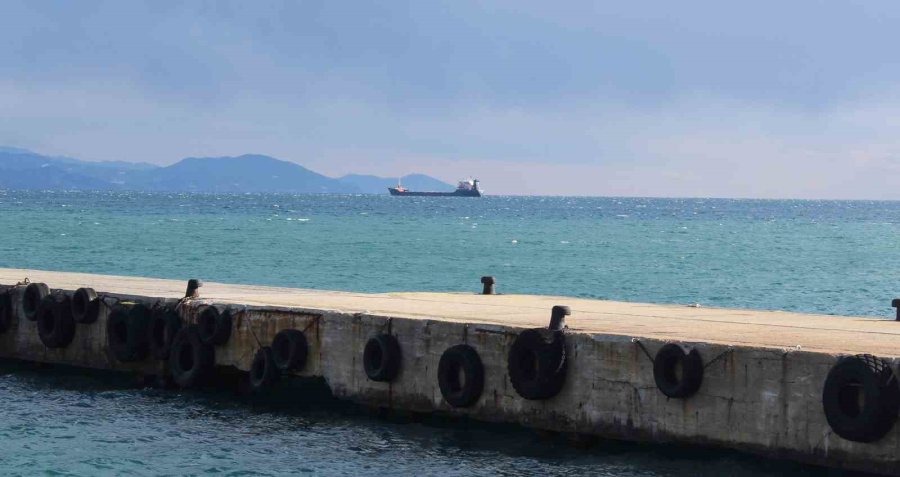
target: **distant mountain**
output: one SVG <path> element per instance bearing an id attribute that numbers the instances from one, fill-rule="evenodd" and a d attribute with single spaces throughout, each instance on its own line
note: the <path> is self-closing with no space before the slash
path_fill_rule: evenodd
<path id="1" fill-rule="evenodd" d="M 1 148 L 0 153 L 0 188 L 9 189 L 54 189 L 83 190 L 108 189 L 108 181 L 94 177 L 87 171 L 74 171 L 64 159 L 47 157 L 24 150 L 12 148 Z"/>
<path id="2" fill-rule="evenodd" d="M 141 177 L 141 188 L 151 190 L 205 192 L 273 192 L 296 193 L 348 193 L 359 192 L 356 188 L 340 181 L 311 171 L 297 164 L 261 155 L 244 155 L 236 157 L 197 158 L 186 158 L 170 166 L 147 171 Z"/>
<path id="3" fill-rule="evenodd" d="M 162 167 L 150 164 L 119 161 L 93 162 L 64 157 L 47 156 L 18 148 L 0 147 L 0 189 L 121 190 L 133 190 L 235 193 L 250 192 L 313 193 L 387 193 L 387 187 L 395 184 L 395 180 L 371 176 L 351 175 L 336 179 L 319 174 L 294 163 L 262 155 L 246 155 L 231 157 L 186 158 L 170 166 Z M 402 178 L 405 186 L 421 190 L 438 190 L 453 189 L 449 185 L 427 176 L 416 174 Z"/>
<path id="4" fill-rule="evenodd" d="M 351 174 L 339 178 L 340 181 L 354 186 L 359 189 L 362 193 L 371 194 L 388 194 L 388 187 L 395 187 L 398 182 L 398 178 L 386 178 L 370 175 L 363 175 Z M 411 174 L 401 178 L 402 184 L 406 188 L 417 191 L 445 191 L 452 192 L 455 187 L 451 185 L 426 175 L 418 174 Z"/>
<path id="5" fill-rule="evenodd" d="M 92 162 L 62 157 L 54 158 L 59 166 L 68 173 L 75 175 L 83 175 L 109 184 L 110 189 L 121 188 L 130 184 L 139 184 L 146 172 L 160 169 L 160 166 L 144 163 L 131 163 L 123 161 L 112 161 Z"/>

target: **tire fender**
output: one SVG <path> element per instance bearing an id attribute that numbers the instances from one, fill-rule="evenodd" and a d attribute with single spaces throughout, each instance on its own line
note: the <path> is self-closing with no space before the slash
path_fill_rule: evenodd
<path id="1" fill-rule="evenodd" d="M 49 294 L 49 288 L 46 284 L 35 282 L 27 285 L 20 297 L 20 308 L 24 317 L 30 321 L 35 321 L 38 310 L 41 303 Z"/>
<path id="2" fill-rule="evenodd" d="M 11 329 L 14 319 L 14 315 L 12 293 L 12 289 L 8 289 L 0 293 L 0 335 L 4 334 Z"/>
<path id="3" fill-rule="evenodd" d="M 183 388 L 190 388 L 202 383 L 208 378 L 214 368 L 215 360 L 214 347 L 202 342 L 196 325 L 190 325 L 181 328 L 175 333 L 169 355 L 168 361 L 173 380 L 177 385 Z"/>
<path id="4" fill-rule="evenodd" d="M 295 329 L 287 329 L 278 332 L 272 342 L 273 357 L 276 368 L 284 372 L 302 370 L 305 366 L 308 354 L 308 343 L 303 332 Z"/>
<path id="5" fill-rule="evenodd" d="M 857 355 L 841 358 L 830 371 L 824 384 L 822 402 L 827 422 L 835 433 L 847 440 L 866 443 L 878 441 L 890 431 L 896 422 L 900 408 L 900 389 L 896 376 L 889 365 L 885 361 L 871 355 Z"/>
<path id="6" fill-rule="evenodd" d="M 77 323 L 88 324 L 94 323 L 99 317 L 100 305 L 100 301 L 96 292 L 91 288 L 78 288 L 72 296 L 71 305 L 71 312 L 74 318 Z"/>
<path id="7" fill-rule="evenodd" d="M 146 305 L 138 303 L 131 305 L 119 305 L 113 308 L 107 319 L 106 327 L 107 335 L 107 341 L 109 349 L 117 360 L 123 362 L 133 362 L 145 359 L 149 352 L 149 333 L 150 311 Z"/>
<path id="8" fill-rule="evenodd" d="M 201 311 L 197 320 L 198 330 L 201 339 L 204 343 L 215 346 L 220 346 L 226 344 L 230 337 L 232 325 L 232 318 L 230 310 L 226 308 L 222 313 L 214 306 L 207 306 Z"/>
<path id="9" fill-rule="evenodd" d="M 473 405 L 481 396 L 484 385 L 484 368 L 479 355 L 473 347 L 465 344 L 449 347 L 441 356 L 438 367 L 438 381 L 442 396 L 447 403 L 454 407 L 467 407 Z"/>
<path id="10" fill-rule="evenodd" d="M 567 357 L 564 331 L 541 328 L 523 330 L 516 338 L 508 354 L 507 369 L 511 383 L 518 394 L 525 399 L 534 400 L 540 400 L 552 398 L 560 392 L 565 382 L 567 367 Z"/>
<path id="11" fill-rule="evenodd" d="M 402 360 L 402 355 L 400 346 L 398 340 L 393 335 L 387 334 L 380 334 L 369 339 L 364 349 L 363 356 L 363 363 L 366 374 L 370 380 L 381 382 L 389 382 L 394 380 L 399 372 Z"/>
<path id="12" fill-rule="evenodd" d="M 258 392 L 273 385 L 280 378 L 280 373 L 274 362 L 274 354 L 271 347 L 266 346 L 259 349 L 254 357 L 248 377 L 251 391 Z"/>
<path id="13" fill-rule="evenodd" d="M 168 305 L 153 307 L 149 329 L 149 346 L 151 355 L 158 360 L 167 360 L 175 337 L 177 333 L 182 327 L 182 319 L 172 306 Z"/>
<path id="14" fill-rule="evenodd" d="M 59 297 L 46 296 L 41 303 L 36 314 L 38 333 L 41 342 L 48 348 L 65 348 L 73 341 L 75 333 L 75 322 L 71 312 L 70 299 L 66 294 Z"/>
<path id="15" fill-rule="evenodd" d="M 704 367 L 702 359 L 698 351 L 692 348 L 686 349 L 677 344 L 670 343 L 663 346 L 657 353 L 653 361 L 654 377 L 657 387 L 666 397 L 683 399 L 694 395 L 699 389 L 703 380 Z"/>

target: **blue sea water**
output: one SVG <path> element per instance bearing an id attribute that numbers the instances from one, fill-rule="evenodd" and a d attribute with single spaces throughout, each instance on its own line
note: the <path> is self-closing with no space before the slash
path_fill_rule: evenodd
<path id="1" fill-rule="evenodd" d="M 900 294 L 900 202 L 792 201 L 693 199 L 490 197 L 480 199 L 361 196 L 219 195 L 0 191 L 0 267 L 30 268 L 329 289 L 380 292 L 402 290 L 478 291 L 482 274 L 497 276 L 499 292 L 547 294 L 662 303 L 699 303 L 704 305 L 890 317 L 890 300 Z M 816 470 L 785 463 L 770 463 L 725 452 L 670 451 L 660 447 L 605 443 L 585 451 L 523 431 L 510 431 L 472 424 L 445 427 L 377 419 L 352 411 L 311 406 L 258 408 L 230 396 L 156 391 L 112 384 L 106 379 L 5 366 L 0 369 L 0 474 L 95 475 L 99 473 L 144 475 L 177 474 L 270 475 L 309 472 L 322 474 L 513 475 L 635 475 L 650 476 L 802 474 Z"/>
<path id="2" fill-rule="evenodd" d="M 305 195 L 218 195 L 0 191 L 0 266 L 175 278 L 198 277 L 212 281 L 360 291 L 431 290 L 478 291 L 480 275 L 496 275 L 503 293 L 531 293 L 664 303 L 698 303 L 706 305 L 857 315 L 890 316 L 890 300 L 900 294 L 900 202 L 795 201 L 692 199 L 489 197 L 480 199 Z"/>

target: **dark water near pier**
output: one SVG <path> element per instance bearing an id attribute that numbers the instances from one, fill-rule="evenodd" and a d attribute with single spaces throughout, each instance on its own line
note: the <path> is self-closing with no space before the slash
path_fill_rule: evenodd
<path id="1" fill-rule="evenodd" d="M 771 462 L 736 453 L 609 442 L 598 443 L 587 449 L 574 449 L 561 438 L 544 436 L 521 428 L 488 426 L 476 423 L 415 423 L 407 419 L 376 417 L 350 405 L 309 400 L 267 403 L 249 402 L 226 392 L 182 392 L 132 388 L 127 380 L 111 376 L 44 368 L 39 370 L 26 365 L 0 364 L 0 475 L 216 475 L 239 476 L 307 474 L 318 475 L 370 475 L 515 476 L 578 475 L 623 476 L 698 476 L 819 475 L 823 470 L 784 462 Z M 297 390 L 282 394 L 296 397 Z"/>
<path id="2" fill-rule="evenodd" d="M 496 275 L 502 292 L 539 293 L 624 300 L 790 310 L 836 314 L 891 316 L 890 300 L 900 292 L 900 202 L 868 202 L 548 198 L 421 199 L 364 196 L 186 195 L 119 193 L 0 192 L 0 267 L 31 268 L 289 286 L 364 291 L 421 290 L 478 290 L 480 275 Z M 229 395 L 182 393 L 131 388 L 91 376 L 6 366 L 0 368 L 0 474 L 96 475 L 101 474 L 162 475 L 184 474 L 267 475 L 312 472 L 324 475 L 397 474 L 443 475 L 635 475 L 650 476 L 818 474 L 821 470 L 727 453 L 605 443 L 583 451 L 526 432 L 475 425 L 436 426 L 375 419 L 352 409 L 310 406 L 253 406 Z"/>

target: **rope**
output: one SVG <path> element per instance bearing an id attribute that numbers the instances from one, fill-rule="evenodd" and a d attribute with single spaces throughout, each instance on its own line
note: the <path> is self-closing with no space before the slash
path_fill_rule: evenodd
<path id="1" fill-rule="evenodd" d="M 321 315 L 315 315 L 313 319 L 308 322 L 306 326 L 302 331 L 304 333 L 315 324 L 316 325 L 318 324 L 321 318 Z"/>
<path id="2" fill-rule="evenodd" d="M 252 327 L 252 320 L 247 319 L 247 327 L 257 344 L 260 350 L 263 346 Z M 247 314 L 247 309 L 245 306 L 241 311 L 242 314 L 241 319 L 245 318 Z"/>
<path id="3" fill-rule="evenodd" d="M 185 305 L 186 297 L 182 298 L 180 298 L 176 303 L 175 307 L 175 311 L 180 314 L 183 307 Z"/>
<path id="4" fill-rule="evenodd" d="M 520 334 L 516 331 L 496 330 L 481 328 L 475 328 L 474 331 L 481 333 L 491 334 L 495 334 L 516 337 Z"/>
<path id="5" fill-rule="evenodd" d="M 126 301 L 121 298 L 107 295 L 103 295 L 98 298 L 107 308 L 112 308 L 120 304 L 124 301 Z M 111 305 L 109 301 L 114 301 Z"/>
<path id="6" fill-rule="evenodd" d="M 708 362 L 704 364 L 703 368 L 705 369 L 732 352 L 734 352 L 734 347 L 729 346 L 727 350 L 721 353 L 714 358 Z M 655 361 L 647 349 L 639 339 L 633 337 L 632 342 L 638 345 L 639 347 L 651 362 L 655 364 Z"/>
<path id="7" fill-rule="evenodd" d="M 717 356 L 708 362 L 704 365 L 704 370 L 711 365 L 722 358 L 731 353 L 734 351 L 734 347 L 729 346 L 729 348 L 725 351 L 721 353 Z"/>
<path id="8" fill-rule="evenodd" d="M 651 363 L 655 364 L 655 360 L 654 359 L 646 348 L 640 340 L 636 338 L 632 338 L 632 342 L 633 342 L 639 346 L 639 347 L 644 353 L 650 361 Z"/>

